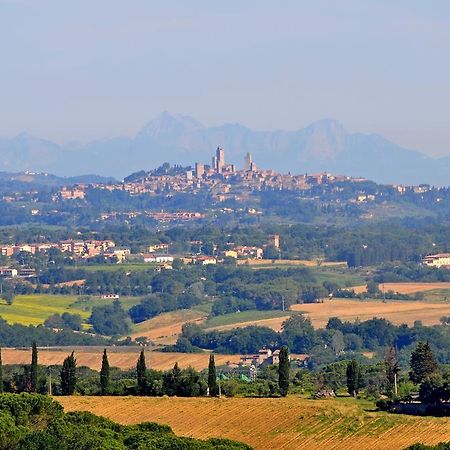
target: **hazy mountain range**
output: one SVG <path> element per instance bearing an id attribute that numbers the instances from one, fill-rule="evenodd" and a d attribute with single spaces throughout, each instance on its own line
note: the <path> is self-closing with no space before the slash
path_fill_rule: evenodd
<path id="1" fill-rule="evenodd" d="M 449 185 L 450 175 L 450 157 L 435 159 L 416 151 L 405 149 L 376 134 L 348 134 L 340 123 L 332 119 L 321 120 L 297 131 L 255 131 L 238 124 L 228 124 L 207 128 L 192 117 L 162 113 L 131 137 L 117 137 L 83 144 L 73 143 L 61 145 L 25 134 L 21 134 L 12 139 L 0 139 L 0 171 L 14 172 L 27 170 L 52 173 L 63 176 L 71 176 L 88 173 L 121 178 L 135 171 L 152 169 L 165 162 L 192 165 L 197 161 L 210 162 L 215 149 L 219 145 L 226 149 L 226 161 L 242 167 L 245 153 L 250 150 L 258 167 L 274 169 L 281 172 L 302 173 L 311 173 L 324 171 L 355 176 L 362 176 L 378 182 L 395 183 Z"/>

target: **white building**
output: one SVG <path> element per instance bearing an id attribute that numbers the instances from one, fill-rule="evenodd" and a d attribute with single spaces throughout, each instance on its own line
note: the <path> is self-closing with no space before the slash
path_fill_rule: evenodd
<path id="1" fill-rule="evenodd" d="M 422 259 L 423 264 L 429 267 L 441 268 L 442 267 L 446 268 L 450 268 L 450 253 L 442 253 L 440 254 L 429 255 Z"/>
<path id="2" fill-rule="evenodd" d="M 160 263 L 170 263 L 174 261 L 174 257 L 173 256 L 165 255 L 156 255 L 155 258 L 155 262 Z"/>

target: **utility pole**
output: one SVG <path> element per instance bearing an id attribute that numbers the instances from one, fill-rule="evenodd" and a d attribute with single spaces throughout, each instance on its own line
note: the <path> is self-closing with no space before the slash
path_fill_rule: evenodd
<path id="1" fill-rule="evenodd" d="M 397 374 L 398 373 L 394 372 L 394 393 L 396 397 L 398 393 L 397 380 Z"/>
<path id="2" fill-rule="evenodd" d="M 49 373 L 48 390 L 48 395 L 51 396 L 52 396 L 52 383 L 51 372 L 51 368 L 50 366 L 48 367 Z"/>

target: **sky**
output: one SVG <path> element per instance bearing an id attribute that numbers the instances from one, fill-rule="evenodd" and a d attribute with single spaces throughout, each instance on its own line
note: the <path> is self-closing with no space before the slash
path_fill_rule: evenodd
<path id="1" fill-rule="evenodd" d="M 84 141 L 120 135 L 133 135 L 145 124 L 162 111 L 191 115 L 207 126 L 229 123 L 240 123 L 256 130 L 301 129 L 316 120 L 332 117 L 341 122 L 349 132 L 379 133 L 403 146 L 435 156 L 450 155 L 450 2 L 446 0 L 285 0 L 278 2 L 262 0 L 160 0 L 0 0 L 0 137 L 10 137 L 25 132 L 62 143 L 74 140 Z"/>

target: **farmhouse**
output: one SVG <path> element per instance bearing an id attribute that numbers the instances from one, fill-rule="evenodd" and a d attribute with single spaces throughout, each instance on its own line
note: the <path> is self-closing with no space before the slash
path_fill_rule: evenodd
<path id="1" fill-rule="evenodd" d="M 18 276 L 18 270 L 13 268 L 6 267 L 2 267 L 1 269 L 0 267 L 0 276 L 9 278 L 13 278 Z"/>
<path id="2" fill-rule="evenodd" d="M 423 258 L 422 262 L 425 266 L 439 268 L 449 268 L 450 270 L 450 253 L 439 253 L 441 254 L 436 254 L 427 256 Z"/>
<path id="3" fill-rule="evenodd" d="M 150 254 L 143 254 L 142 257 L 144 262 L 147 263 L 152 263 L 156 262 L 156 258 L 154 254 L 152 253 L 148 253 Z"/>
<path id="4" fill-rule="evenodd" d="M 200 255 L 202 256 L 197 256 L 193 258 L 193 262 L 194 264 L 205 265 L 213 265 L 217 264 L 217 261 L 215 257 L 211 256 L 206 256 Z"/>

